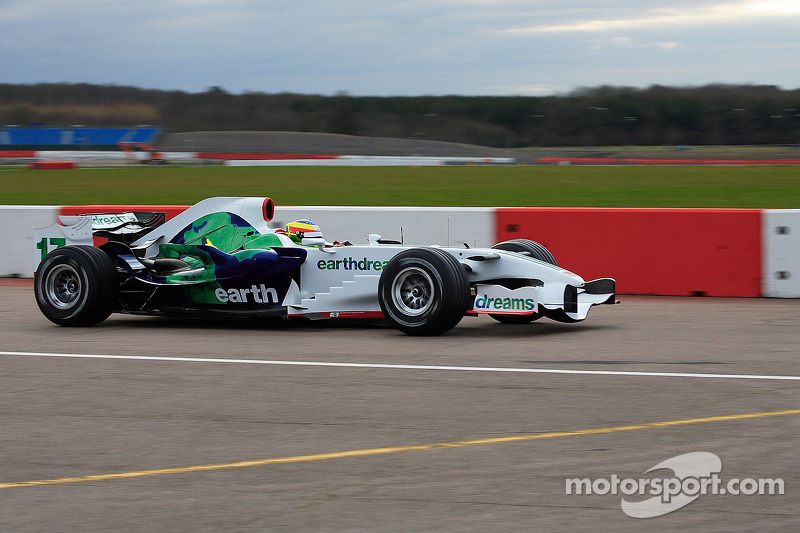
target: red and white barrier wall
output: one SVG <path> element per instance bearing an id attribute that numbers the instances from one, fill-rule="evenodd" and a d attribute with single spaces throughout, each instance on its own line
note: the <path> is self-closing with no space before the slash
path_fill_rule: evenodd
<path id="1" fill-rule="evenodd" d="M 694 166 L 698 165 L 717 166 L 792 165 L 800 165 L 800 159 L 724 159 L 702 158 L 626 158 L 604 157 L 583 157 L 558 156 L 554 157 L 541 157 L 536 160 L 538 164 L 561 165 L 568 165 L 572 164 L 581 165 L 683 165 Z"/>
<path id="2" fill-rule="evenodd" d="M 159 152 L 160 159 L 166 162 L 202 162 L 219 161 L 228 166 L 430 166 L 453 165 L 516 165 L 516 158 L 470 157 L 375 156 L 300 154 L 253 153 L 201 152 Z M 133 161 L 146 162 L 151 156 L 146 152 L 98 151 L 50 151 L 0 151 L 0 159 L 17 162 L 28 162 L 33 168 L 44 169 L 64 169 L 103 164 L 121 164 Z"/>
<path id="3" fill-rule="evenodd" d="M 517 164 L 516 158 L 478 157 L 371 156 L 328 154 L 244 153 L 230 152 L 159 152 L 160 159 L 167 162 L 187 162 L 220 161 L 229 166 L 387 166 L 468 165 L 483 164 L 500 165 Z M 720 166 L 800 165 L 800 159 L 718 159 L 686 158 L 637 158 L 545 156 L 536 158 L 533 163 L 541 165 L 708 165 Z M 76 165 L 108 164 L 129 162 L 132 158 L 144 162 L 151 156 L 148 152 L 100 151 L 83 150 L 79 151 L 54 151 L 17 150 L 13 151 L 0 151 L 0 160 L 51 162 L 71 162 Z"/>
<path id="4" fill-rule="evenodd" d="M 498 240 L 531 235 L 548 248 L 562 265 L 588 279 L 605 276 L 616 278 L 619 293 L 642 294 L 732 296 L 761 296 L 762 261 L 761 211 L 757 210 L 656 209 L 524 208 L 522 209 L 497 209 Z"/>
<path id="5" fill-rule="evenodd" d="M 328 240 L 366 242 L 368 233 L 378 233 L 389 239 L 403 239 L 407 245 L 440 245 L 488 247 L 497 242 L 515 238 L 528 238 L 540 242 L 551 250 L 561 265 L 588 279 L 607 276 L 616 278 L 619 294 L 694 295 L 737 297 L 777 297 L 800 298 L 800 210 L 710 209 L 508 208 L 358 207 L 302 206 L 278 206 L 273 223 L 277 227 L 299 218 L 310 218 L 321 226 Z M 0 225 L 4 228 L 3 253 L 0 257 L 0 276 L 32 277 L 36 245 L 33 241 L 33 229 L 54 223 L 60 214 L 71 215 L 102 212 L 164 211 L 169 219 L 187 206 L 94 206 L 0 206 Z"/>

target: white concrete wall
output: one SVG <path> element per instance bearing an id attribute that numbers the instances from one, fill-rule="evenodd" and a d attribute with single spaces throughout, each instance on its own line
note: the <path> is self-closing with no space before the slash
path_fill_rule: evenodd
<path id="1" fill-rule="evenodd" d="M 35 228 L 47 226 L 56 222 L 59 211 L 59 206 L 0 206 L 0 227 L 2 231 L 0 238 L 0 276 L 32 277 L 34 266 L 32 259 L 36 250 L 33 233 Z"/>
<path id="2" fill-rule="evenodd" d="M 788 210 L 763 210 L 762 215 L 762 248 L 763 272 L 762 295 L 768 297 L 791 298 L 800 298 L 800 209 Z"/>
<path id="3" fill-rule="evenodd" d="M 365 244 L 370 233 L 380 234 L 385 239 L 400 240 L 402 227 L 403 243 L 413 245 L 428 245 L 432 244 L 461 246 L 464 241 L 471 247 L 492 247 L 495 237 L 495 217 L 493 208 L 387 207 L 277 206 L 271 227 L 283 227 L 289 222 L 299 219 L 310 219 L 321 227 L 326 241 L 348 240 L 356 244 Z"/>

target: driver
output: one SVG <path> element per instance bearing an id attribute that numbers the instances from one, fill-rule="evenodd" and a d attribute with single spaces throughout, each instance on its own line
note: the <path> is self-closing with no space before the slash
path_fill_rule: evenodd
<path id="1" fill-rule="evenodd" d="M 317 224 L 309 220 L 301 219 L 289 223 L 286 227 L 286 231 L 290 238 L 299 244 L 312 244 L 317 245 L 325 243 L 321 229 Z"/>
<path id="2" fill-rule="evenodd" d="M 353 244 L 348 241 L 341 242 L 337 240 L 332 243 L 325 241 L 320 227 L 315 223 L 306 219 L 301 219 L 287 224 L 285 232 L 295 243 L 307 246 L 322 246 L 326 247 L 337 246 L 348 246 Z M 283 232 L 282 229 L 277 231 Z"/>

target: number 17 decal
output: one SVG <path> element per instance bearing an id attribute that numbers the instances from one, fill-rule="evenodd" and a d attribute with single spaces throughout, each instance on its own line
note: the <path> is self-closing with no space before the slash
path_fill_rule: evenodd
<path id="1" fill-rule="evenodd" d="M 52 250 L 66 245 L 66 238 L 53 237 L 48 239 L 47 238 L 43 238 L 36 244 L 36 248 L 41 251 L 41 260 Z"/>

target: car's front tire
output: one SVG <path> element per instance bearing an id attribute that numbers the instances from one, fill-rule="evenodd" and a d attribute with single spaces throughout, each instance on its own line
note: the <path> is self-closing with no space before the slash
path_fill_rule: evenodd
<path id="1" fill-rule="evenodd" d="M 559 266 L 552 253 L 543 245 L 535 241 L 527 239 L 513 239 L 495 244 L 492 248 L 508 251 L 522 253 L 531 257 L 545 262 L 555 266 Z"/>
<path id="2" fill-rule="evenodd" d="M 469 283 L 466 272 L 457 259 L 445 251 L 435 248 L 419 248 L 401 251 L 387 264 L 380 278 L 378 292 L 380 305 L 386 319 L 399 330 L 410 335 L 435 335 L 444 333 L 456 326 L 466 313 L 470 296 Z"/>
<path id="3" fill-rule="evenodd" d="M 54 323 L 63 326 L 87 326 L 97 324 L 108 318 L 117 303 L 119 288 L 116 276 L 116 269 L 110 257 L 101 250 L 90 246 L 66 246 L 52 251 L 44 258 L 38 268 L 34 285 L 35 299 L 44 316 Z"/>

